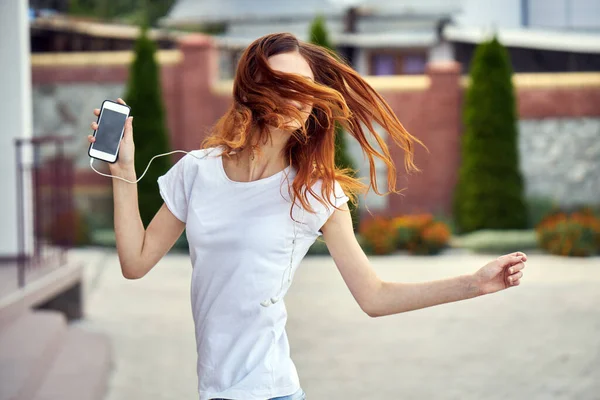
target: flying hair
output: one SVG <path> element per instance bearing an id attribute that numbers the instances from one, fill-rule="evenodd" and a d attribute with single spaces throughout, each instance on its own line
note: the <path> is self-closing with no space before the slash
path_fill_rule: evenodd
<path id="1" fill-rule="evenodd" d="M 388 194 L 379 192 L 375 171 L 375 156 L 383 161 L 388 169 L 387 184 L 389 192 L 400 193 L 396 188 L 397 171 L 386 143 L 377 133 L 373 123 L 380 125 L 388 134 L 390 139 L 404 151 L 404 166 L 407 173 L 419 170 L 413 162 L 414 144 L 424 144 L 409 133 L 403 126 L 385 100 L 355 71 L 332 52 L 322 47 L 301 41 L 290 33 L 277 33 L 264 36 L 254 41 L 243 53 L 238 64 L 233 86 L 233 101 L 230 107 L 214 126 L 210 134 L 202 143 L 201 148 L 222 146 L 224 155 L 247 148 L 259 150 L 259 144 L 270 141 L 269 129 L 285 127 L 286 120 L 301 120 L 303 114 L 290 101 L 313 106 L 304 126 L 294 131 L 287 143 L 285 149 L 289 162 L 297 171 L 291 189 L 294 195 L 309 212 L 314 212 L 308 201 L 309 194 L 325 205 L 335 206 L 328 200 L 333 197 L 334 183 L 338 182 L 352 203 L 356 203 L 358 194 L 372 188 L 379 195 Z M 370 182 L 368 186 L 355 177 L 353 170 L 335 168 L 335 145 L 336 123 L 341 125 L 359 144 L 370 164 Z M 297 52 L 307 60 L 314 74 L 314 81 L 300 75 L 280 72 L 269 68 L 268 57 L 288 52 Z M 313 184 L 322 179 L 321 193 L 314 193 Z M 374 140 L 380 150 L 370 145 Z"/>

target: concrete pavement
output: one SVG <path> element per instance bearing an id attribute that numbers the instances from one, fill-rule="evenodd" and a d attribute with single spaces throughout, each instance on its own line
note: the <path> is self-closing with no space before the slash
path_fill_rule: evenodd
<path id="1" fill-rule="evenodd" d="M 496 294 L 397 315 L 373 319 L 361 313 L 330 257 L 310 257 L 305 259 L 286 298 L 289 315 L 288 330 L 294 359 L 308 399 L 537 399 L 600 399 L 600 258 L 574 259 L 530 254 L 522 285 Z M 80 324 L 107 333 L 112 339 L 115 363 L 107 400 L 196 399 L 195 344 L 189 297 L 190 261 L 186 255 L 168 255 L 143 279 L 131 282 L 121 277 L 116 252 L 89 249 L 72 251 L 71 257 L 87 260 L 86 279 L 86 320 Z M 457 252 L 436 257 L 370 257 L 371 263 L 383 280 L 409 282 L 432 280 L 473 272 L 494 257 Z"/>

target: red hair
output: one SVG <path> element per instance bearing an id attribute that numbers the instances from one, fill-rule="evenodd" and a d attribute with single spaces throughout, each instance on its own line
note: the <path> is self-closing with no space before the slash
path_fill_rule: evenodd
<path id="1" fill-rule="evenodd" d="M 257 148 L 259 143 L 266 143 L 269 138 L 269 127 L 283 128 L 286 118 L 301 120 L 301 111 L 284 100 L 293 100 L 303 104 L 312 104 L 312 111 L 303 127 L 293 132 L 285 147 L 289 162 L 297 171 L 292 187 L 294 198 L 298 198 L 307 210 L 313 211 L 307 199 L 308 192 L 325 205 L 333 196 L 335 180 L 339 183 L 352 202 L 356 202 L 357 193 L 364 191 L 368 187 L 350 174 L 354 171 L 337 169 L 334 163 L 335 147 L 335 122 L 342 125 L 348 133 L 356 139 L 369 160 L 370 168 L 370 186 L 379 195 L 375 172 L 374 157 L 380 158 L 388 167 L 388 191 L 396 193 L 396 169 L 385 141 L 379 136 L 373 126 L 373 122 L 379 124 L 405 153 L 405 168 L 407 172 L 419 170 L 413 163 L 414 142 L 423 144 L 407 132 L 384 99 L 354 70 L 325 48 L 301 41 L 286 32 L 263 36 L 255 41 L 243 52 L 237 68 L 233 90 L 233 103 L 213 128 L 211 135 L 202 142 L 202 148 L 222 146 L 225 150 L 224 154 L 246 148 Z M 298 51 L 309 63 L 315 78 L 314 82 L 299 75 L 279 72 L 271 69 L 268 64 L 268 58 L 274 55 Z M 312 185 L 322 179 L 322 193 L 314 193 Z M 369 143 L 365 130 L 381 149 L 381 153 Z"/>

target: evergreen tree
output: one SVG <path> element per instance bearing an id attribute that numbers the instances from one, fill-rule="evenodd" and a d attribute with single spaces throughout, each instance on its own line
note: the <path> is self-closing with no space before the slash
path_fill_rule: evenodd
<path id="1" fill-rule="evenodd" d="M 462 162 L 459 172 L 459 178 L 454 197 L 454 215 L 458 229 L 463 232 L 469 232 L 481 229 L 521 229 L 527 226 L 527 213 L 523 195 L 523 180 L 519 165 L 517 118 L 514 91 L 511 78 L 512 70 L 509 56 L 505 48 L 495 39 L 479 45 L 476 50 L 470 68 L 470 85 L 466 93 L 463 114 L 465 130 L 462 139 Z"/>
<path id="2" fill-rule="evenodd" d="M 158 19 L 165 16 L 174 4 L 176 0 L 68 0 L 68 13 L 75 15 L 81 15 L 104 20 L 124 20 L 130 23 L 141 23 L 145 18 L 150 26 L 156 26 Z"/>
<path id="3" fill-rule="evenodd" d="M 169 151 L 169 142 L 165 124 L 164 109 L 162 98 L 159 67 L 155 59 L 156 45 L 147 37 L 146 28 L 142 28 L 142 32 L 135 45 L 135 59 L 130 68 L 127 90 L 125 100 L 131 108 L 131 113 L 134 117 L 134 140 L 136 149 L 135 160 L 135 167 L 138 178 L 142 174 L 151 158 L 155 155 Z M 171 165 L 166 155 L 155 159 L 150 166 L 145 176 L 138 184 L 139 209 L 144 226 L 148 226 L 152 218 L 161 206 L 163 201 L 157 188 L 157 178 L 167 172 Z"/>
<path id="4" fill-rule="evenodd" d="M 336 167 L 341 169 L 348 168 L 355 170 L 352 160 L 348 154 L 346 142 L 345 138 L 346 134 L 342 126 L 336 123 L 335 134 L 335 161 Z M 318 16 L 313 21 L 310 28 L 310 37 L 311 43 L 315 44 L 333 51 L 334 50 L 329 40 L 324 18 L 322 16 Z M 349 204 L 350 211 L 352 215 L 353 223 L 356 231 L 357 225 L 358 227 L 359 216 L 357 207 L 351 204 Z"/>

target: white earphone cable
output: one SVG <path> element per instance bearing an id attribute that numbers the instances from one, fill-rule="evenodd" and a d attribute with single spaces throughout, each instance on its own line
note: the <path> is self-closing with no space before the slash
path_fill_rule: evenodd
<path id="1" fill-rule="evenodd" d="M 286 285 L 288 289 L 292 279 L 293 264 L 294 260 L 294 253 L 297 237 L 297 228 L 296 226 L 297 222 L 293 219 L 294 235 L 292 242 L 292 247 L 289 264 L 282 275 L 281 285 L 277 294 L 269 299 L 265 300 L 260 303 L 263 307 L 268 307 L 280 301 Z M 90 158 L 90 167 L 97 173 L 103 176 L 119 179 L 128 183 L 134 184 L 138 182 L 143 178 L 152 162 L 152 161 L 158 157 L 164 156 L 179 152 L 191 155 L 193 158 L 202 159 L 184 150 L 175 150 L 170 152 L 156 155 L 151 159 L 143 173 L 136 181 L 132 181 L 125 178 L 102 173 L 95 169 L 93 165 L 94 158 Z M 304 208 L 302 207 L 302 221 L 304 218 Z M 287 283 L 285 278 L 287 273 Z"/>
<path id="2" fill-rule="evenodd" d="M 181 152 L 190 155 L 195 158 L 200 159 L 202 158 L 197 157 L 189 152 L 182 150 L 175 150 L 170 152 L 156 155 L 151 159 L 146 168 L 140 177 L 136 181 L 132 181 L 124 178 L 112 175 L 102 173 L 95 169 L 93 165 L 94 158 L 90 158 L 90 167 L 97 173 L 103 176 L 115 178 L 133 184 L 139 182 L 143 178 L 147 171 L 153 160 L 159 157 L 169 155 L 174 153 Z"/>
<path id="3" fill-rule="evenodd" d="M 297 223 L 294 219 L 292 222 L 294 227 L 294 236 L 292 242 L 292 247 L 289 264 L 286 269 L 282 275 L 282 279 L 280 288 L 278 293 L 274 296 L 269 299 L 265 300 L 260 303 L 263 307 L 268 307 L 280 301 L 282 296 L 283 292 L 288 289 L 292 280 L 292 276 L 294 257 L 294 252 L 296 243 L 297 235 L 297 231 L 296 227 Z M 304 218 L 304 209 L 302 206 L 302 222 Z M 285 283 L 285 279 L 286 273 L 288 277 Z"/>

